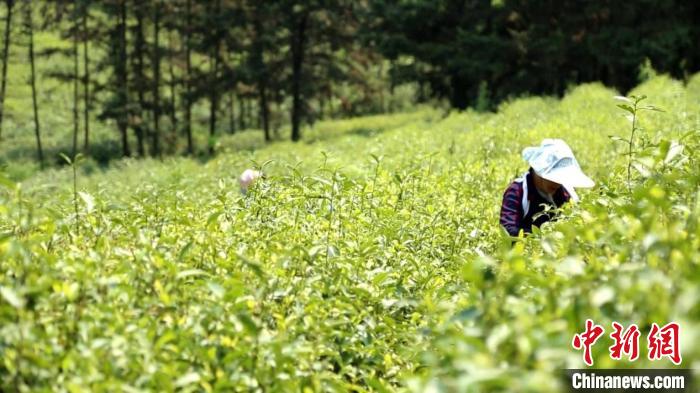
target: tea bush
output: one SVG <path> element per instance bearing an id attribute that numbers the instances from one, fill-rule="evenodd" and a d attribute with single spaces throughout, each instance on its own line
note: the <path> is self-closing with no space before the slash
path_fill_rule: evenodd
<path id="1" fill-rule="evenodd" d="M 444 115 L 427 107 L 409 113 L 318 123 L 300 144 L 284 142 L 244 151 L 236 151 L 236 139 L 221 142 L 225 153 L 206 163 L 174 157 L 163 161 L 124 160 L 88 174 L 78 162 L 75 191 L 71 169 L 48 170 L 18 184 L 3 179 L 0 200 L 0 382 L 1 390 L 80 391 L 552 391 L 561 390 L 560 369 L 583 367 L 581 353 L 571 349 L 571 340 L 589 317 L 609 329 L 611 321 L 638 324 L 645 337 L 651 323 L 681 323 L 683 367 L 697 368 L 700 282 L 700 181 L 698 172 L 700 76 L 685 85 L 659 75 L 630 92 L 665 111 L 640 113 L 630 190 L 626 183 L 627 155 L 623 140 L 629 138 L 630 124 L 613 98 L 617 93 L 597 84 L 579 86 L 562 99 L 530 97 L 507 102 L 493 114 L 469 111 Z M 597 187 L 581 192 L 582 202 L 563 208 L 564 219 L 512 244 L 497 222 L 502 193 L 511 180 L 527 169 L 519 151 L 547 137 L 564 137 Z M 612 361 L 603 340 L 594 349 L 595 367 L 671 367 L 668 361 Z M 268 175 L 245 195 L 239 193 L 236 177 L 251 165 Z"/>

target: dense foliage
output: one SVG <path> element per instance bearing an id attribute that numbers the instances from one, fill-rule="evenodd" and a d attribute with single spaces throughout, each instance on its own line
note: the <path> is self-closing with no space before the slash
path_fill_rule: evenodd
<path id="1" fill-rule="evenodd" d="M 700 54 L 695 47 L 700 38 L 698 2 L 683 0 L 655 0 L 628 2 L 590 1 L 553 1 L 531 0 L 475 1 L 434 0 L 428 1 L 370 1 L 372 11 L 368 20 L 370 41 L 394 64 L 393 73 L 400 80 L 418 81 L 434 94 L 448 99 L 454 107 L 460 108 L 491 105 L 509 97 L 524 94 L 562 94 L 569 86 L 599 80 L 624 92 L 637 85 L 641 66 L 645 64 L 679 78 L 686 78 L 700 68 Z"/>
<path id="2" fill-rule="evenodd" d="M 625 93 L 656 70 L 682 80 L 700 70 L 698 2 L 686 0 L 650 0 L 619 3 L 607 1 L 436 0 L 404 1 L 366 0 L 261 1 L 249 0 L 88 0 L 26 1 L 4 0 L 2 6 L 0 117 L 0 166 L 12 166 L 13 178 L 23 178 L 33 172 L 27 165 L 14 165 L 19 161 L 35 161 L 38 168 L 64 163 L 59 153 L 73 157 L 80 152 L 103 164 L 121 156 L 213 155 L 222 136 L 255 127 L 266 142 L 282 138 L 300 141 L 302 128 L 319 120 L 392 112 L 417 102 L 492 110 L 502 101 L 525 95 L 562 95 L 570 86 L 598 81 Z"/>
<path id="3" fill-rule="evenodd" d="M 2 87 L 0 91 L 0 141 L 0 165 L 29 157 L 40 166 L 54 166 L 61 152 L 72 157 L 80 152 L 102 163 L 121 156 L 154 157 L 177 154 L 211 155 L 220 137 L 253 127 L 261 131 L 260 138 L 268 142 L 279 138 L 299 140 L 301 128 L 318 120 L 396 111 L 413 101 L 410 86 L 390 86 L 387 63 L 375 50 L 359 42 L 361 8 L 365 4 L 352 1 L 288 1 L 266 2 L 243 0 L 198 1 L 194 0 L 64 0 L 56 1 L 3 1 L 0 10 L 2 40 L 0 44 Z"/>
<path id="4" fill-rule="evenodd" d="M 497 113 L 460 112 L 443 118 L 434 110 L 317 123 L 298 144 L 287 142 L 244 152 L 221 146 L 222 154 L 205 164 L 191 159 L 125 160 L 102 172 L 77 161 L 75 169 L 49 170 L 20 185 L 4 180 L 0 189 L 0 384 L 2 390 L 113 391 L 117 390 L 188 391 L 554 391 L 560 388 L 559 368 L 583 366 L 581 355 L 569 343 L 588 317 L 608 327 L 611 321 L 638 324 L 645 335 L 651 323 L 680 322 L 684 367 L 694 367 L 698 360 L 699 309 L 700 183 L 698 172 L 700 79 L 696 76 L 687 86 L 666 77 L 656 77 L 633 91 L 666 112 L 639 112 L 630 187 L 626 183 L 630 124 L 613 98 L 616 93 L 597 84 L 579 86 L 562 99 L 528 97 L 501 105 Z M 582 201 L 563 210 L 564 219 L 512 244 L 497 223 L 501 195 L 507 184 L 527 167 L 518 157 L 521 149 L 546 137 L 562 137 L 570 143 L 585 171 L 597 181 L 596 189 L 581 193 Z M 612 362 L 604 344 L 593 348 L 597 367 L 669 367 L 671 362 Z M 249 165 L 261 168 L 268 176 L 243 196 L 235 178 Z"/>

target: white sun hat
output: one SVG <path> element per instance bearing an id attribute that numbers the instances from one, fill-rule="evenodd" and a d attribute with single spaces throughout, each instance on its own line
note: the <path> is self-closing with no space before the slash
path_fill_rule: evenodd
<path id="1" fill-rule="evenodd" d="M 537 175 L 545 179 L 555 182 L 564 186 L 568 191 L 573 192 L 573 187 L 582 188 L 590 188 L 595 185 L 594 181 L 583 173 L 570 147 L 562 139 L 544 139 L 539 147 L 527 147 L 522 152 L 523 159 L 529 163 Z"/>
<path id="2" fill-rule="evenodd" d="M 252 169 L 247 169 L 240 175 L 239 179 L 239 184 L 241 192 L 245 194 L 250 187 L 256 182 L 258 178 L 263 177 L 262 172 Z"/>

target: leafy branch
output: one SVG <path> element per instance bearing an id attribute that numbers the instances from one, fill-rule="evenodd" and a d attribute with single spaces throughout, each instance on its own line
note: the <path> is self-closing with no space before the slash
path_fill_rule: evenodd
<path id="1" fill-rule="evenodd" d="M 628 97 L 622 96 L 614 96 L 615 99 L 624 102 L 616 106 L 630 114 L 626 116 L 630 121 L 631 129 L 629 139 L 626 139 L 618 137 L 611 137 L 612 139 L 621 141 L 626 143 L 628 147 L 627 178 L 627 184 L 628 190 L 631 194 L 631 172 L 634 156 L 634 145 L 636 132 L 641 129 L 638 124 L 639 112 L 646 110 L 650 111 L 665 112 L 661 109 L 652 105 L 641 105 L 640 103 L 646 99 L 646 95 L 637 96 L 633 94 Z"/>
<path id="2" fill-rule="evenodd" d="M 77 166 L 83 159 L 83 155 L 79 153 L 72 159 L 66 155 L 60 152 L 60 156 L 72 167 L 73 181 L 73 201 L 75 216 L 76 234 L 79 234 L 79 219 L 78 202 L 77 179 Z"/>

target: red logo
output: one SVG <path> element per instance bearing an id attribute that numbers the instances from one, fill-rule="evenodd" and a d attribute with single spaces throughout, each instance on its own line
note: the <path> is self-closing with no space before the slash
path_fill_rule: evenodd
<path id="1" fill-rule="evenodd" d="M 588 366 L 592 366 L 593 364 L 591 352 L 591 348 L 595 343 L 604 333 L 604 328 L 599 325 L 595 325 L 591 319 L 587 319 L 585 332 L 574 335 L 572 343 L 573 347 L 579 351 L 582 347 L 584 350 L 584 361 Z"/>
<path id="2" fill-rule="evenodd" d="M 628 355 L 630 361 L 635 361 L 639 356 L 639 339 L 640 333 L 636 324 L 632 324 L 623 334 L 623 326 L 616 322 L 612 323 L 615 332 L 610 334 L 610 337 L 615 341 L 614 345 L 609 347 L 610 355 L 612 359 L 620 360 L 623 353 Z"/>
<path id="3" fill-rule="evenodd" d="M 680 326 L 676 323 L 669 323 L 660 329 L 656 323 L 652 323 L 652 328 L 648 336 L 648 343 L 649 347 L 648 358 L 650 360 L 657 360 L 667 356 L 674 364 L 679 365 L 682 361 L 679 342 Z"/>
<path id="4" fill-rule="evenodd" d="M 682 361 L 679 342 L 680 334 L 680 325 L 672 322 L 660 327 L 654 322 L 647 337 L 648 347 L 648 359 L 654 361 L 666 357 L 676 365 L 680 365 Z M 609 348 L 610 357 L 615 360 L 620 360 L 625 355 L 630 362 L 639 359 L 639 338 L 641 334 L 637 325 L 632 323 L 626 330 L 622 324 L 613 321 L 612 326 L 614 330 L 609 337 L 615 342 Z M 593 362 L 591 348 L 603 336 L 605 329 L 600 325 L 595 324 L 591 319 L 587 319 L 584 332 L 575 334 L 572 341 L 573 348 L 577 350 L 583 349 L 583 360 L 588 366 L 592 366 Z"/>

